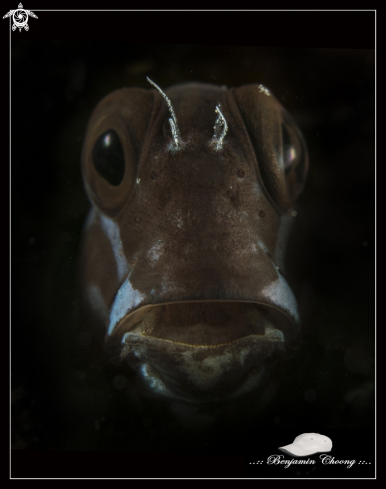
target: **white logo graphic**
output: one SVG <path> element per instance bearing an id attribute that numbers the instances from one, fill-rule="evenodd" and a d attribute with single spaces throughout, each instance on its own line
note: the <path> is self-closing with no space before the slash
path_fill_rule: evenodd
<path id="1" fill-rule="evenodd" d="M 295 438 L 294 442 L 292 444 L 278 448 L 288 452 L 296 456 L 305 456 L 313 454 L 320 452 L 330 452 L 332 449 L 332 443 L 331 439 L 324 435 L 316 433 L 303 433 Z"/>
<path id="2" fill-rule="evenodd" d="M 28 10 L 23 9 L 23 5 L 19 2 L 18 9 L 14 10 L 10 10 L 2 19 L 12 16 L 13 20 L 12 30 L 15 31 L 18 27 L 20 32 L 23 27 L 27 31 L 29 30 L 28 21 L 28 16 L 38 19 L 38 17 L 32 12 Z"/>

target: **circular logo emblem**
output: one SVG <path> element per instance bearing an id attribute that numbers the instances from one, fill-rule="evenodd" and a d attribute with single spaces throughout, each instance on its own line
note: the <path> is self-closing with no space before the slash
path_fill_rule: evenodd
<path id="1" fill-rule="evenodd" d="M 12 30 L 16 30 L 16 28 L 20 28 L 18 29 L 24 28 L 28 31 L 29 28 L 28 23 L 28 13 L 23 9 L 16 9 L 13 14 L 13 21 Z"/>
<path id="2" fill-rule="evenodd" d="M 27 31 L 29 30 L 28 21 L 29 16 L 37 19 L 38 17 L 33 12 L 24 9 L 22 4 L 19 2 L 18 9 L 14 10 L 10 10 L 7 14 L 3 16 L 3 19 L 6 18 L 12 17 L 13 22 L 12 27 L 13 32 L 18 28 L 20 32 L 23 27 Z"/>

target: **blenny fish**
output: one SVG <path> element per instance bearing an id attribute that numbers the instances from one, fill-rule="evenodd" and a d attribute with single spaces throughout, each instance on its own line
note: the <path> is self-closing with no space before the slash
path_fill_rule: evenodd
<path id="1" fill-rule="evenodd" d="M 265 359 L 299 340 L 300 328 L 297 300 L 285 277 L 286 244 L 296 213 L 294 205 L 303 188 L 308 168 L 307 149 L 301 133 L 293 119 L 268 89 L 261 85 L 251 84 L 235 88 L 197 83 L 178 84 L 164 91 L 149 78 L 149 89 L 124 88 L 107 95 L 97 106 L 89 119 L 82 155 L 82 169 L 85 188 L 92 207 L 84 228 L 80 274 L 84 299 L 93 321 L 105 327 L 105 349 L 113 361 L 127 362 L 127 368 L 136 371 L 144 392 L 194 403 L 225 399 L 243 394 L 258 386 L 264 373 Z"/>

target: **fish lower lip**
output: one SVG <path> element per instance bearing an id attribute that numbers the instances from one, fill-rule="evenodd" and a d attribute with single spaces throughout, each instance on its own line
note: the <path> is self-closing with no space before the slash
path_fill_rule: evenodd
<path id="1" fill-rule="evenodd" d="M 248 341 L 248 339 L 254 338 L 263 343 L 266 342 L 276 342 L 279 344 L 284 344 L 284 336 L 281 331 L 271 326 L 267 326 L 264 335 L 249 335 L 232 341 L 212 344 L 199 344 L 189 343 L 160 338 L 150 335 L 145 332 L 135 331 L 125 333 L 122 338 L 121 343 L 123 347 L 125 347 L 130 344 L 133 340 L 155 341 L 160 345 L 165 345 L 169 344 L 174 345 L 181 345 L 182 347 L 197 348 L 210 349 L 213 351 L 222 347 L 235 345 L 242 340 Z M 124 356 L 123 352 L 120 356 Z"/>
<path id="2" fill-rule="evenodd" d="M 121 360 L 125 359 L 131 367 L 139 373 L 144 387 L 153 394 L 157 394 L 190 402 L 205 402 L 235 396 L 256 387 L 263 372 L 263 361 L 277 350 L 284 350 L 284 338 L 281 332 L 269 327 L 265 335 L 251 335 L 227 343 L 212 345 L 191 345 L 144 335 L 138 332 L 127 332 L 122 339 Z"/>

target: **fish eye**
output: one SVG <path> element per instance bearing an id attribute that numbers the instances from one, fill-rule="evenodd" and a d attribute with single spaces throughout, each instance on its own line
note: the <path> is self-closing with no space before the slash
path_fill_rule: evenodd
<path id="1" fill-rule="evenodd" d="M 292 129 L 290 129 L 286 123 L 282 123 L 281 127 L 282 133 L 282 157 L 284 172 L 286 177 L 294 170 L 296 174 L 296 179 L 301 182 L 305 169 L 306 162 L 305 159 L 305 149 L 303 146 L 301 138 L 297 137 L 296 132 Z"/>
<path id="2" fill-rule="evenodd" d="M 282 124 L 282 133 L 283 155 L 283 164 L 286 177 L 291 169 L 292 164 L 296 161 L 297 153 L 295 146 L 292 144 L 290 136 L 287 128 L 285 124 Z"/>
<path id="3" fill-rule="evenodd" d="M 258 85 L 251 85 L 236 89 L 236 100 L 248 131 L 256 159 L 257 169 L 267 196 L 279 212 L 287 212 L 293 205 L 300 194 L 304 185 L 307 174 L 308 164 L 308 152 L 302 134 L 295 121 L 280 103 L 276 100 L 272 94 L 267 95 Z"/>
<path id="4" fill-rule="evenodd" d="M 136 172 L 135 155 L 132 147 L 129 133 L 117 118 L 106 119 L 90 128 L 84 146 L 82 155 L 83 175 L 87 192 L 91 201 L 99 208 L 111 216 L 120 212 L 124 204 L 133 192 Z"/>
<path id="5" fill-rule="evenodd" d="M 125 170 L 125 160 L 123 148 L 118 135 L 114 129 L 109 129 L 99 136 L 95 142 L 92 153 L 92 158 L 94 166 L 100 176 L 106 180 L 110 185 L 117 186 L 122 182 Z"/>
<path id="6" fill-rule="evenodd" d="M 130 89 L 126 88 L 114 91 L 101 100 L 92 113 L 87 125 L 85 138 L 82 150 L 82 170 L 84 186 L 90 201 L 100 210 L 111 217 L 119 214 L 127 202 L 134 196 L 136 188 L 136 181 L 140 180 L 137 174 L 138 161 L 143 142 L 147 133 L 153 109 L 154 94 L 141 89 Z"/>

